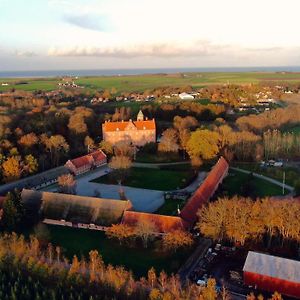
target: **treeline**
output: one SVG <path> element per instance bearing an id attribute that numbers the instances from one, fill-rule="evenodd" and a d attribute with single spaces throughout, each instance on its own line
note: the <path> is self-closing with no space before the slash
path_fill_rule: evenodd
<path id="1" fill-rule="evenodd" d="M 71 263 L 64 257 L 60 248 L 49 244 L 46 250 L 42 250 L 36 237 L 31 237 L 29 242 L 13 233 L 3 235 L 0 240 L 0 271 L 2 284 L 0 290 L 1 299 L 114 299 L 118 300 L 135 299 L 176 299 L 180 300 L 207 299 L 217 299 L 216 284 L 215 280 L 210 279 L 206 287 L 198 287 L 198 285 L 187 283 L 183 288 L 178 277 L 173 275 L 169 277 L 162 271 L 158 276 L 153 268 L 149 270 L 147 278 L 134 279 L 131 272 L 126 271 L 123 267 L 106 266 L 97 251 L 90 251 L 88 260 L 83 258 L 79 260 L 75 255 Z"/>
<path id="2" fill-rule="evenodd" d="M 289 126 L 300 123 L 300 105 L 291 105 L 284 108 L 279 108 L 274 110 L 266 111 L 258 115 L 254 115 L 244 116 L 237 119 L 236 123 L 239 128 L 243 130 L 251 130 L 257 133 L 261 134 L 265 131 L 269 129 L 278 129 L 283 126 Z"/>
<path id="3" fill-rule="evenodd" d="M 11 181 L 38 171 L 43 171 L 55 167 L 64 163 L 68 158 L 78 156 L 87 153 L 87 151 L 97 147 L 95 142 L 95 138 L 101 135 L 101 122 L 97 121 L 99 117 L 95 115 L 92 109 L 80 106 L 74 107 L 63 107 L 51 105 L 37 109 L 35 108 L 29 111 L 22 111 L 9 115 L 0 117 L 0 178 L 5 182 Z M 99 127 L 94 125 L 99 123 Z"/>
<path id="4" fill-rule="evenodd" d="M 200 97 L 203 98 L 210 99 L 214 102 L 219 101 L 223 102 L 225 104 L 235 107 L 240 106 L 241 100 L 245 100 L 249 103 L 255 103 L 258 98 L 257 95 L 262 92 L 272 98 L 276 99 L 280 99 L 282 92 L 275 87 L 271 85 L 265 86 L 259 84 L 255 85 L 253 84 L 243 85 L 239 85 L 230 84 L 226 85 L 220 85 L 205 87 L 200 90 Z"/>
<path id="5" fill-rule="evenodd" d="M 280 200 L 269 198 L 258 199 L 254 201 L 248 198 L 238 197 L 236 196 L 230 199 L 223 198 L 211 203 L 198 212 L 199 217 L 199 221 L 196 226 L 201 233 L 206 236 L 218 241 L 222 241 L 229 240 L 237 244 L 243 245 L 248 241 L 253 241 L 260 242 L 267 238 L 269 248 L 273 238 L 278 243 L 282 245 L 290 243 L 291 241 L 300 242 L 300 222 L 299 218 L 300 210 L 300 201 L 291 199 Z"/>
<path id="6" fill-rule="evenodd" d="M 291 133 L 283 133 L 278 130 L 269 130 L 263 133 L 263 138 L 264 156 L 266 160 L 271 159 L 283 158 L 300 157 L 300 135 Z"/>
<path id="7" fill-rule="evenodd" d="M 221 105 L 211 104 L 205 105 L 195 102 L 186 101 L 185 103 L 184 101 L 178 104 L 162 104 L 152 113 L 156 118 L 161 119 L 167 121 L 172 121 L 176 115 L 181 117 L 192 116 L 201 121 L 212 121 L 219 117 L 224 116 L 225 110 L 225 106 Z"/>

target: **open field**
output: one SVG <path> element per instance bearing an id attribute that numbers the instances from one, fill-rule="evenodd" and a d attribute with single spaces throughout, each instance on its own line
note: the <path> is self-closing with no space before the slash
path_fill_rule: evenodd
<path id="1" fill-rule="evenodd" d="M 140 152 L 137 153 L 136 162 L 147 163 L 165 163 L 178 162 L 183 161 L 183 156 L 178 153 L 166 153 L 152 154 Z"/>
<path id="2" fill-rule="evenodd" d="M 262 179 L 253 177 L 249 174 L 245 174 L 237 171 L 230 170 L 229 174 L 224 180 L 222 184 L 222 189 L 225 195 L 227 195 L 230 197 L 237 195 L 254 197 L 261 197 L 282 195 L 282 188 L 269 182 Z"/>
<path id="3" fill-rule="evenodd" d="M 138 188 L 157 190 L 162 191 L 175 190 L 179 188 L 183 188 L 188 185 L 191 180 L 194 176 L 194 174 L 189 165 L 181 165 L 179 166 L 173 166 L 169 168 L 162 168 L 158 169 L 148 168 L 131 168 L 130 173 L 123 182 L 122 185 Z M 94 182 L 106 184 L 117 184 L 116 180 L 111 173 L 92 180 Z"/>
<path id="4" fill-rule="evenodd" d="M 300 136 L 300 125 L 294 125 L 296 126 L 288 127 L 283 129 L 283 132 L 293 133 L 294 134 L 299 134 Z"/>
<path id="5" fill-rule="evenodd" d="M 248 163 L 244 162 L 246 163 L 235 163 L 234 166 L 266 176 L 282 182 L 283 178 L 283 174 L 285 171 L 285 178 L 286 184 L 293 186 L 294 184 L 295 179 L 296 179 L 300 176 L 300 172 L 298 168 L 294 167 L 266 167 L 262 168 L 259 164 L 255 163 Z"/>
<path id="6" fill-rule="evenodd" d="M 157 214 L 164 215 L 168 215 L 173 216 L 177 215 L 177 211 L 178 207 L 180 209 L 185 205 L 186 201 L 182 200 L 166 199 L 164 204 L 156 211 Z"/>
<path id="7" fill-rule="evenodd" d="M 195 88 L 199 88 L 206 85 L 215 84 L 235 84 L 258 83 L 262 81 L 285 82 L 295 82 L 300 81 L 300 73 L 289 73 L 279 72 L 277 73 L 267 72 L 203 72 L 201 73 L 189 73 L 167 74 L 143 75 L 120 76 L 81 77 L 74 81 L 77 84 L 84 87 L 89 91 L 116 88 L 118 92 L 124 91 L 131 92 L 135 91 L 138 92 L 159 87 L 171 86 L 176 87 L 190 85 Z M 38 78 L 6 79 L 0 79 L 0 83 L 7 82 L 8 86 L 0 86 L 0 91 L 6 91 L 14 88 L 20 90 L 26 90 L 30 91 L 37 90 L 42 90 L 49 91 L 57 88 L 57 85 L 60 80 L 59 78 Z"/>
<path id="8" fill-rule="evenodd" d="M 153 266 L 158 271 L 165 270 L 168 274 L 175 273 L 184 262 L 190 254 L 186 251 L 179 251 L 175 254 L 167 253 L 153 249 L 135 248 L 122 245 L 115 241 L 106 238 L 105 233 L 96 231 L 63 227 L 60 226 L 46 225 L 50 231 L 50 238 L 52 243 L 56 245 L 60 245 L 64 251 L 63 253 L 71 260 L 74 254 L 81 258 L 81 255 L 88 256 L 89 251 L 94 250 L 98 250 L 106 264 L 119 265 L 123 265 L 125 268 L 133 271 L 135 276 L 139 277 L 147 275 L 147 271 Z"/>

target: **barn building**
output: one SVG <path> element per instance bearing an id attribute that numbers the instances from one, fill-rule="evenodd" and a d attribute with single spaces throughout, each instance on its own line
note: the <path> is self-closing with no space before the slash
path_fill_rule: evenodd
<path id="1" fill-rule="evenodd" d="M 190 228 L 192 228 L 194 224 L 198 219 L 197 214 L 200 208 L 208 202 L 224 179 L 228 173 L 229 166 L 226 160 L 222 156 L 211 170 L 206 178 L 200 186 L 191 197 L 181 211 L 180 216 L 186 223 L 188 223 Z"/>
<path id="2" fill-rule="evenodd" d="M 180 217 L 174 216 L 170 216 L 155 214 L 139 212 L 131 211 L 128 210 L 124 212 L 122 220 L 122 224 L 125 224 L 131 226 L 135 226 L 140 222 L 144 221 L 145 222 L 151 223 L 153 226 L 154 232 L 158 234 L 163 234 L 174 231 L 175 230 L 180 230 L 184 231 L 186 229 L 187 225 Z"/>
<path id="3" fill-rule="evenodd" d="M 130 200 L 120 200 L 72 195 L 59 193 L 47 192 L 43 192 L 23 189 L 21 193 L 21 199 L 27 211 L 31 214 L 38 212 L 42 216 L 49 221 L 50 220 L 68 222 L 74 225 L 79 223 L 88 224 L 92 224 L 104 226 L 109 226 L 120 222 L 125 211 L 132 209 L 132 204 Z"/>
<path id="4" fill-rule="evenodd" d="M 76 175 L 84 173 L 94 168 L 96 168 L 107 163 L 107 158 L 105 154 L 100 150 L 96 150 L 96 151 L 90 153 L 84 156 L 79 157 L 71 160 L 68 160 L 65 165 L 66 168 L 72 173 Z"/>
<path id="5" fill-rule="evenodd" d="M 108 142 L 112 144 L 122 141 L 128 141 L 137 146 L 142 146 L 150 142 L 156 142 L 156 125 L 154 119 L 150 120 L 144 118 L 142 111 L 139 111 L 136 121 L 129 120 L 129 121 L 114 122 L 108 121 L 102 124 L 103 140 Z"/>
<path id="6" fill-rule="evenodd" d="M 244 272 L 244 284 L 255 287 L 259 289 L 268 291 L 272 293 L 276 291 L 284 295 L 291 297 L 300 298 L 300 261 L 293 260 L 269 255 L 255 252 L 249 251 L 246 260 L 243 270 Z"/>

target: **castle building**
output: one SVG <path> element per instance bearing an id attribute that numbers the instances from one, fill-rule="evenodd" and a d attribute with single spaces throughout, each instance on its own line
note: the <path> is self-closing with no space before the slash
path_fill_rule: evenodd
<path id="1" fill-rule="evenodd" d="M 139 111 L 136 121 L 128 120 L 130 121 L 123 121 L 115 122 L 107 121 L 102 124 L 103 140 L 108 142 L 114 144 L 120 141 L 128 141 L 137 146 L 142 146 L 150 142 L 156 142 L 156 125 L 154 119 L 150 120 L 144 118 L 142 111 Z"/>

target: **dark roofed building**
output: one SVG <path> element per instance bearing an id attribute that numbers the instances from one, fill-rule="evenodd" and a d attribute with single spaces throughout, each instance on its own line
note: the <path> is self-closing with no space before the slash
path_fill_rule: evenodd
<path id="1" fill-rule="evenodd" d="M 1 185 L 0 188 L 0 195 L 6 195 L 8 191 L 12 191 L 15 189 L 21 190 L 25 188 L 28 189 L 32 189 L 32 188 L 36 189 L 48 186 L 57 182 L 57 178 L 62 175 L 65 174 L 69 174 L 69 171 L 66 167 L 62 166 L 60 167 L 54 168 L 37 174 L 35 175 L 29 176 L 13 182 Z"/>
<path id="2" fill-rule="evenodd" d="M 269 255 L 250 251 L 249 250 L 243 270 L 244 274 L 244 283 L 272 293 L 276 291 L 284 295 L 297 298 L 300 298 L 300 261 L 293 260 Z"/>
<path id="3" fill-rule="evenodd" d="M 229 166 L 226 160 L 222 156 L 209 173 L 204 181 L 191 197 L 180 213 L 180 217 L 186 222 L 190 224 L 191 228 L 197 220 L 197 212 L 203 205 L 209 201 L 228 172 Z"/>
<path id="4" fill-rule="evenodd" d="M 180 217 L 172 216 L 168 216 L 156 214 L 146 213 L 131 211 L 126 211 L 123 216 L 122 223 L 128 225 L 132 226 L 136 226 L 140 221 L 143 221 L 150 222 L 155 225 L 156 229 L 156 233 L 161 233 L 161 234 L 170 232 L 176 230 L 185 230 L 187 225 Z"/>
<path id="5" fill-rule="evenodd" d="M 47 192 L 42 192 L 24 189 L 21 194 L 21 197 L 24 204 L 29 209 L 33 207 L 42 214 L 44 218 L 56 220 L 65 220 L 74 223 L 92 223 L 98 225 L 102 225 L 106 226 L 120 222 L 124 212 L 129 209 L 132 209 L 132 203 L 128 200 L 119 200 L 98 198 L 73 195 Z"/>

